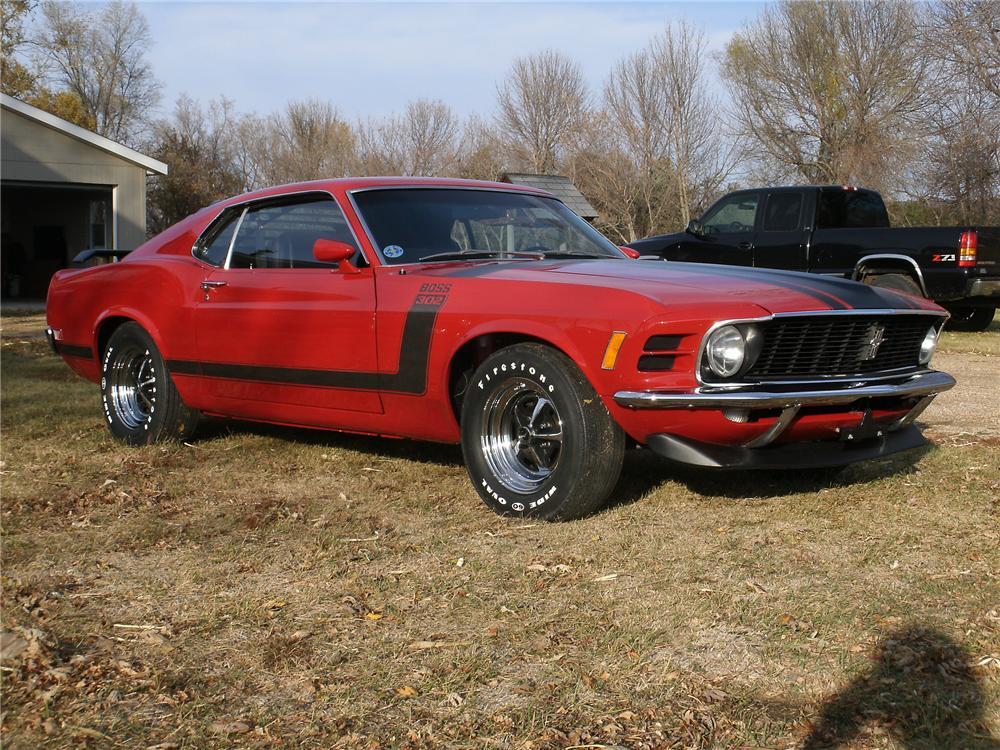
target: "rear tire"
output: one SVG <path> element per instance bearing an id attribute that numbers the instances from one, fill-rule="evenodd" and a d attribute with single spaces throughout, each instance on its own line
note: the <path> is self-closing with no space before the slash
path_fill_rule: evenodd
<path id="1" fill-rule="evenodd" d="M 947 323 L 947 328 L 955 331 L 978 332 L 985 331 L 993 321 L 996 311 L 994 307 L 965 307 L 957 306 L 948 308 L 952 316 Z"/>
<path id="2" fill-rule="evenodd" d="M 519 344 L 496 351 L 475 371 L 464 398 L 461 418 L 462 448 L 470 478 L 485 503 L 498 514 L 552 520 L 576 519 L 594 512 L 604 504 L 617 483 L 624 459 L 625 435 L 578 367 L 562 353 L 540 344 Z"/>
<path id="3" fill-rule="evenodd" d="M 866 284 L 895 291 L 907 293 L 919 297 L 924 297 L 923 293 L 918 284 L 908 275 L 897 273 L 885 273 L 865 276 L 863 280 Z"/>
<path id="4" fill-rule="evenodd" d="M 186 407 L 174 384 L 152 337 L 137 323 L 129 322 L 123 324 L 112 333 L 102 357 L 101 392 L 105 417 L 110 431 L 115 438 L 129 445 L 141 445 L 168 440 L 187 438 L 193 434 L 199 418 L 199 411 Z"/>

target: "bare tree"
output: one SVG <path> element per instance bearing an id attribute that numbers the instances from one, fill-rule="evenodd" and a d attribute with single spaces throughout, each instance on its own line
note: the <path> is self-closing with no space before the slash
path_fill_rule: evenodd
<path id="1" fill-rule="evenodd" d="M 735 164 L 734 151 L 722 132 L 721 103 L 709 93 L 706 42 L 703 32 L 683 23 L 666 29 L 643 49 L 618 62 L 611 71 L 604 88 L 604 112 L 591 120 L 586 146 L 578 150 L 574 160 L 576 173 L 597 206 L 623 241 L 630 241 L 651 232 L 683 227 L 691 217 L 693 209 L 717 192 Z M 611 194 L 603 195 L 612 184 Z"/>
<path id="2" fill-rule="evenodd" d="M 928 49 L 951 69 L 964 75 L 966 81 L 975 81 L 978 89 L 995 98 L 1000 98 L 1000 4 L 995 0 L 943 0 L 930 7 L 927 41 L 932 43 Z"/>
<path id="3" fill-rule="evenodd" d="M 507 152 L 500 135 L 495 128 L 478 116 L 474 114 L 469 116 L 464 125 L 459 150 L 459 158 L 455 172 L 457 176 L 471 179 L 496 180 L 500 179 L 506 167 Z"/>
<path id="4" fill-rule="evenodd" d="M 957 223 L 995 223 L 1000 220 L 1000 58 L 1000 3 L 948 0 L 929 7 L 924 26 L 924 46 L 930 62 L 929 101 L 925 116 L 930 130 L 922 156 L 915 163 L 907 193 L 919 200 L 921 206 L 934 211 L 936 220 Z"/>
<path id="5" fill-rule="evenodd" d="M 260 136 L 248 143 L 256 162 L 255 172 L 265 183 L 270 184 L 335 177 L 351 174 L 356 168 L 356 140 L 354 131 L 330 103 L 317 100 L 300 102 L 290 102 L 283 113 L 271 115 L 263 124 Z"/>
<path id="6" fill-rule="evenodd" d="M 209 104 L 207 110 L 186 95 L 177 100 L 172 118 L 155 124 L 151 152 L 170 167 L 169 175 L 157 177 L 150 182 L 148 197 L 148 225 L 151 232 L 158 232 L 208 204 L 249 188 L 238 168 L 237 142 L 234 138 L 240 120 L 231 101 L 222 98 Z"/>
<path id="7" fill-rule="evenodd" d="M 158 101 L 160 87 L 145 56 L 152 41 L 147 22 L 135 4 L 115 0 L 93 11 L 81 4 L 49 0 L 42 6 L 44 24 L 33 40 L 49 80 L 57 86 L 68 90 L 77 96 L 86 112 L 93 118 L 97 132 L 114 140 L 135 144 L 143 133 L 149 114 Z"/>
<path id="8" fill-rule="evenodd" d="M 524 166 L 536 173 L 547 173 L 555 169 L 565 148 L 582 126 L 588 105 L 588 93 L 582 73 L 578 65 L 560 53 L 551 50 L 516 59 L 506 80 L 497 90 L 498 111 L 496 121 L 500 132 Z"/>
<path id="9" fill-rule="evenodd" d="M 764 10 L 756 22 L 735 35 L 726 48 L 721 71 L 729 85 L 740 126 L 762 152 L 803 179 L 815 182 L 837 182 L 858 180 L 886 188 L 886 175 L 891 175 L 913 135 L 925 103 L 923 92 L 925 65 L 921 49 L 916 6 L 870 0 L 851 2 L 785 0 Z"/>
<path id="10" fill-rule="evenodd" d="M 370 174 L 395 174 L 419 176 L 432 176 L 443 175 L 454 169 L 458 158 L 460 125 L 457 117 L 448 105 L 436 100 L 418 100 L 408 104 L 404 112 L 381 121 L 370 121 L 359 128 L 361 157 L 364 170 Z"/>

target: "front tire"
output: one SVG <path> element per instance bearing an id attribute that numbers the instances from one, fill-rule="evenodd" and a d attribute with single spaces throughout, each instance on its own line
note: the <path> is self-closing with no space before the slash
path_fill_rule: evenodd
<path id="1" fill-rule="evenodd" d="M 586 516 L 603 506 L 618 480 L 624 459 L 625 435 L 578 367 L 566 355 L 540 344 L 519 344 L 496 351 L 475 371 L 463 401 L 461 420 L 463 454 L 472 482 L 486 504 L 498 514 L 520 517 L 536 517 L 548 520 L 567 520 Z"/>
<path id="2" fill-rule="evenodd" d="M 101 391 L 104 413 L 110 431 L 115 438 L 129 445 L 140 445 L 163 441 L 190 437 L 196 428 L 199 413 L 185 405 L 167 370 L 163 359 L 151 336 L 138 323 L 128 322 L 120 326 L 112 333 L 102 357 Z"/>
<path id="3" fill-rule="evenodd" d="M 975 332 L 981 332 L 986 330 L 992 322 L 996 312 L 995 308 L 989 307 L 967 307 L 957 306 L 948 308 L 952 316 L 946 324 L 948 329 L 956 331 Z"/>
<path id="4" fill-rule="evenodd" d="M 867 276 L 863 279 L 864 283 L 877 287 L 905 293 L 920 297 L 924 296 L 919 286 L 913 278 L 907 275 L 898 273 L 886 273 Z"/>

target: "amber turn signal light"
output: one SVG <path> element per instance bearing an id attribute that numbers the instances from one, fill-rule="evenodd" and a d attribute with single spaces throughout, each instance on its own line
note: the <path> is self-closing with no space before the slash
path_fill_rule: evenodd
<path id="1" fill-rule="evenodd" d="M 607 370 L 613 370 L 615 366 L 620 349 L 626 337 L 626 332 L 620 331 L 614 331 L 609 340 L 602 362 L 602 369 Z"/>

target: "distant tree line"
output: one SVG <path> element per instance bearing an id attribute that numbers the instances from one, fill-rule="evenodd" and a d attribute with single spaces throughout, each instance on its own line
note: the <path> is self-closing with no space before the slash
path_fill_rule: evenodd
<path id="1" fill-rule="evenodd" d="M 568 174 L 601 214 L 600 227 L 615 241 L 627 242 L 649 234 L 679 229 L 723 191 L 742 185 L 815 182 L 860 184 L 882 190 L 898 223 L 1000 223 L 1000 1 L 946 0 L 922 5 L 871 0 L 775 2 L 731 38 L 722 54 L 710 55 L 704 31 L 685 23 L 670 25 L 612 67 L 599 89 L 591 87 L 570 55 L 548 49 L 516 60 L 497 86 L 494 112 L 461 118 L 445 101 L 418 99 L 388 117 L 349 120 L 325 99 L 289 102 L 282 111 L 264 114 L 240 112 L 236 103 L 221 97 L 204 105 L 182 95 L 166 118 L 152 119 L 161 89 L 146 59 L 151 34 L 138 6 L 118 0 L 97 7 L 49 0 L 36 7 L 32 0 L 2 0 L 2 90 L 114 139 L 141 149 L 170 165 L 170 175 L 155 179 L 149 190 L 149 229 L 156 232 L 203 206 L 228 195 L 276 183 L 349 175 L 392 174 L 496 179 L 505 171 Z M 716 95 L 711 78 L 721 76 L 727 96 Z M 29 33 L 23 21 L 35 12 L 39 14 Z"/>

